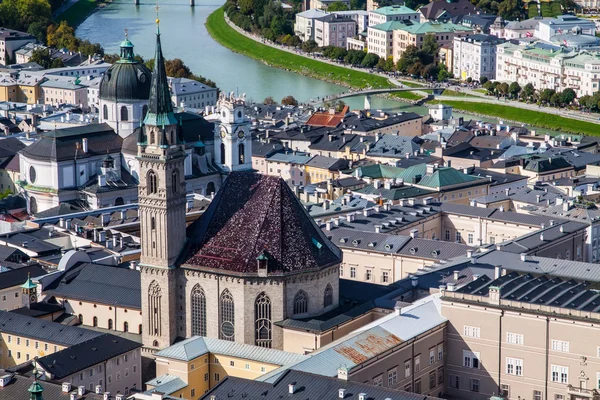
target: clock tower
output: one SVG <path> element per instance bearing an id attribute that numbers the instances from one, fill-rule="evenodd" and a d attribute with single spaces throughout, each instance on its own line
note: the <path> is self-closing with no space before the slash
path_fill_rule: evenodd
<path id="1" fill-rule="evenodd" d="M 227 172 L 252 169 L 252 139 L 250 133 L 250 122 L 245 115 L 245 95 L 240 96 L 236 96 L 232 93 L 226 94 L 221 92 L 217 106 L 219 111 L 220 118 L 215 124 L 214 156 L 216 164 L 222 169 Z"/>
<path id="2" fill-rule="evenodd" d="M 23 304 L 28 307 L 33 303 L 37 303 L 37 285 L 32 282 L 29 274 L 27 281 L 21 286 L 22 290 L 22 294 Z"/>

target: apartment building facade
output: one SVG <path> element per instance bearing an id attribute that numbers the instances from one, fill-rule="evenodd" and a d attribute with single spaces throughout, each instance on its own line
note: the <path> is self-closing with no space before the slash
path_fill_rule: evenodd
<path id="1" fill-rule="evenodd" d="M 447 328 L 447 394 L 461 398 L 488 400 L 492 395 L 500 395 L 507 399 L 547 399 L 552 400 L 597 399 L 600 386 L 600 348 L 596 340 L 589 340 L 600 335 L 598 324 L 600 317 L 597 292 L 587 289 L 585 283 L 558 279 L 550 277 L 537 277 L 513 272 L 505 275 L 498 274 L 496 279 L 480 279 L 454 292 L 447 290 L 442 292 L 442 313 L 449 321 Z"/>
<path id="2" fill-rule="evenodd" d="M 505 82 L 518 82 L 522 87 L 531 82 L 537 90 L 550 89 L 561 91 L 567 88 L 572 88 L 576 92 L 578 97 L 585 95 L 592 95 L 600 89 L 600 60 L 592 53 L 585 51 L 577 51 L 566 53 L 562 51 L 532 46 L 518 45 L 508 42 L 497 46 L 496 67 L 496 79 Z"/>
<path id="3" fill-rule="evenodd" d="M 454 47 L 453 52 L 454 60 L 452 64 L 454 76 L 464 81 L 468 78 L 478 81 L 483 77 L 492 80 L 496 80 L 496 45 L 504 41 L 492 35 L 476 34 L 465 37 L 459 37 L 455 38 L 453 43 Z"/>
<path id="4" fill-rule="evenodd" d="M 352 18 L 335 14 L 330 14 L 314 20 L 314 27 L 315 33 L 314 38 L 319 47 L 332 46 L 346 48 L 346 42 L 347 38 L 351 38 L 356 34 L 357 28 L 356 21 Z"/>
<path id="5" fill-rule="evenodd" d="M 397 5 L 393 5 L 384 7 L 369 11 L 369 26 L 377 25 L 392 21 L 406 22 L 407 21 L 418 22 L 420 17 L 420 13 L 405 6 Z"/>
<path id="6" fill-rule="evenodd" d="M 439 47 L 452 46 L 454 39 L 467 36 L 475 32 L 473 29 L 464 26 L 451 23 L 435 22 L 426 22 L 421 23 L 405 24 L 393 30 L 392 47 L 392 53 L 394 62 L 398 61 L 407 47 L 412 45 L 418 48 L 422 48 L 426 34 L 433 35 Z"/>
<path id="7" fill-rule="evenodd" d="M 9 29 L 0 27 L 0 65 L 7 65 L 15 62 L 16 60 L 15 51 L 28 43 L 33 43 L 37 41 L 35 37 L 27 33 Z"/>

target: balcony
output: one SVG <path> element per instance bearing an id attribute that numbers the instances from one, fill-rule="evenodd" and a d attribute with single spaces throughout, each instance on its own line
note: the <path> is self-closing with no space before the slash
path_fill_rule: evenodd
<path id="1" fill-rule="evenodd" d="M 595 389 L 587 389 L 573 386 L 568 384 L 567 389 L 567 393 L 570 397 L 571 400 L 584 400 L 582 399 L 600 400 L 600 392 Z"/>

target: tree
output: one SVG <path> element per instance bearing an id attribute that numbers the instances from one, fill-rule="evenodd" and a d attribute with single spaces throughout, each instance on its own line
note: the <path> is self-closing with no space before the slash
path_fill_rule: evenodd
<path id="1" fill-rule="evenodd" d="M 481 78 L 480 76 L 479 82 L 482 86 L 483 85 L 487 82 L 488 82 L 488 78 L 484 76 L 482 76 Z"/>
<path id="2" fill-rule="evenodd" d="M 385 67 L 386 61 L 388 61 L 384 58 L 380 58 L 376 66 L 376 68 L 383 71 Z"/>
<path id="3" fill-rule="evenodd" d="M 318 44 L 314 40 L 310 39 L 311 40 L 305 41 L 302 45 L 302 50 L 307 53 L 312 53 L 318 48 Z"/>
<path id="4" fill-rule="evenodd" d="M 379 56 L 377 54 L 371 53 L 367 53 L 363 59 L 360 65 L 366 68 L 372 68 L 376 66 L 379 60 Z"/>
<path id="5" fill-rule="evenodd" d="M 549 103 L 553 106 L 560 106 L 561 104 L 561 94 L 557 92 L 554 92 L 550 97 Z"/>
<path id="6" fill-rule="evenodd" d="M 59 68 L 64 66 L 64 64 L 60 58 L 56 58 L 54 59 L 51 57 L 49 49 L 45 48 L 40 48 L 33 50 L 32 55 L 29 62 L 34 62 L 46 69 L 55 68 Z"/>
<path id="7" fill-rule="evenodd" d="M 592 98 L 592 96 L 586 95 L 582 96 L 578 99 L 579 106 L 583 108 L 587 107 L 588 103 Z"/>
<path id="8" fill-rule="evenodd" d="M 82 40 L 79 45 L 78 50 L 82 55 L 87 56 L 100 55 L 101 57 L 104 53 L 104 50 L 99 43 L 91 43 L 91 42 L 87 40 Z"/>
<path id="9" fill-rule="evenodd" d="M 38 25 L 47 26 L 51 20 L 51 10 L 50 3 L 46 0 L 5 0 L 0 3 L 0 26 L 21 31 L 28 31 L 31 24 L 37 23 Z"/>
<path id="10" fill-rule="evenodd" d="M 403 73 L 407 73 L 409 67 L 419 60 L 419 52 L 415 45 L 408 45 L 405 49 L 397 63 L 396 69 Z"/>
<path id="11" fill-rule="evenodd" d="M 575 91 L 571 88 L 566 88 L 561 94 L 561 101 L 562 103 L 567 105 L 571 104 L 576 97 L 576 95 Z"/>
<path id="12" fill-rule="evenodd" d="M 423 64 L 429 64 L 433 62 L 437 54 L 438 54 L 439 46 L 436 39 L 434 34 L 429 33 L 425 35 L 421 49 L 421 53 L 420 57 Z"/>
<path id="13" fill-rule="evenodd" d="M 254 12 L 253 5 L 254 5 L 252 0 L 238 0 L 237 5 L 238 3 L 239 11 L 242 13 L 246 15 L 250 15 Z"/>
<path id="14" fill-rule="evenodd" d="M 447 69 L 446 65 L 445 64 L 441 64 L 438 74 L 437 79 L 438 81 L 443 82 L 449 79 L 451 75 L 451 74 Z"/>
<path id="15" fill-rule="evenodd" d="M 335 111 L 337 112 L 341 112 L 344 108 L 346 105 L 344 101 L 340 100 L 338 100 L 335 104 Z"/>
<path id="16" fill-rule="evenodd" d="M 263 104 L 266 105 L 272 105 L 276 104 L 275 100 L 270 95 L 263 100 Z"/>
<path id="17" fill-rule="evenodd" d="M 46 43 L 47 37 L 47 23 L 41 22 L 34 22 L 29 25 L 29 26 L 26 32 L 35 37 L 38 41 L 42 43 Z"/>
<path id="18" fill-rule="evenodd" d="M 488 94 L 492 94 L 495 90 L 496 86 L 496 82 L 491 81 L 487 81 L 483 86 L 488 92 Z"/>
<path id="19" fill-rule="evenodd" d="M 496 88 L 499 94 L 505 95 L 508 94 L 509 90 L 509 86 L 508 83 L 504 82 L 501 82 Z"/>
<path id="20" fill-rule="evenodd" d="M 366 10 L 366 0 L 350 0 L 350 9 L 353 10 Z"/>
<path id="21" fill-rule="evenodd" d="M 509 87 L 508 92 L 511 96 L 511 98 L 517 98 L 522 89 L 521 88 L 518 82 L 514 81 L 516 82 L 512 82 Z"/>
<path id="22" fill-rule="evenodd" d="M 545 89 L 541 92 L 540 97 L 540 101 L 543 103 L 549 103 L 553 94 L 555 94 L 555 90 L 551 89 Z"/>
<path id="23" fill-rule="evenodd" d="M 508 20 L 515 20 L 524 18 L 524 11 L 525 9 L 522 0 L 504 0 L 498 4 L 498 13 L 503 19 Z"/>
<path id="24" fill-rule="evenodd" d="M 349 50 L 344 58 L 344 62 L 353 66 L 356 66 L 361 64 L 366 54 L 364 51 L 358 50 Z"/>
<path id="25" fill-rule="evenodd" d="M 389 72 L 391 72 L 395 70 L 395 64 L 393 60 L 393 57 L 389 56 L 385 61 L 384 67 L 384 71 Z"/>
<path id="26" fill-rule="evenodd" d="M 527 99 L 528 99 L 532 98 L 535 93 L 535 89 L 532 83 L 527 83 L 523 89 L 523 92 Z"/>
<path id="27" fill-rule="evenodd" d="M 179 58 L 167 60 L 165 62 L 165 71 L 168 77 L 185 78 L 195 80 L 207 86 L 216 87 L 216 83 L 211 80 L 201 76 L 193 74 L 188 66 Z M 136 55 L 136 59 L 139 57 L 149 70 L 153 70 L 154 66 L 154 59 L 150 59 L 144 62 L 141 57 Z M 106 55 L 105 58 L 106 61 Z"/>
<path id="28" fill-rule="evenodd" d="M 298 104 L 298 102 L 293 96 L 289 95 L 280 100 L 282 105 L 286 105 L 297 106 Z"/>
<path id="29" fill-rule="evenodd" d="M 347 11 L 348 9 L 347 5 L 339 1 L 336 1 L 328 6 L 327 9 L 328 12 L 343 11 Z"/>
<path id="30" fill-rule="evenodd" d="M 79 44 L 78 40 L 75 36 L 75 32 L 73 28 L 68 25 L 66 21 L 62 21 L 58 27 L 55 25 L 49 25 L 47 32 L 47 42 L 50 47 L 61 48 L 65 48 L 71 51 L 77 51 L 78 46 Z"/>

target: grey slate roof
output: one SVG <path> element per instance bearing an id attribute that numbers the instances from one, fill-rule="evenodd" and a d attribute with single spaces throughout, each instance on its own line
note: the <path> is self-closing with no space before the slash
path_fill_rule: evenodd
<path id="1" fill-rule="evenodd" d="M 397 253 L 426 259 L 447 260 L 456 257 L 465 255 L 469 249 L 473 250 L 473 247 L 459 243 L 449 242 L 437 240 L 432 240 L 415 238 L 411 238 Z"/>
<path id="2" fill-rule="evenodd" d="M 73 326 L 61 325 L 61 324 L 18 314 L 0 310 L 0 331 L 29 338 L 65 346 L 71 346 L 88 340 L 101 335 L 100 333 L 85 329 Z"/>
<path id="3" fill-rule="evenodd" d="M 65 272 L 61 277 L 50 284 L 44 291 L 48 295 L 73 299 L 92 301 L 104 304 L 115 305 L 137 309 L 141 309 L 141 288 L 139 271 L 96 264 L 84 263 Z"/>
<path id="4" fill-rule="evenodd" d="M 404 158 L 407 152 L 412 156 L 416 150 L 417 152 L 421 147 L 411 137 L 389 134 L 385 134 L 374 145 L 368 152 L 367 155 L 381 157 L 400 158 Z"/>
<path id="5" fill-rule="evenodd" d="M 146 393 L 154 393 L 154 392 L 167 394 L 168 395 L 180 390 L 188 386 L 182 379 L 174 375 L 165 374 L 151 380 L 145 383 L 148 385 L 154 386 L 154 388 L 147 391 Z"/>
<path id="6" fill-rule="evenodd" d="M 90 367 L 141 347 L 141 344 L 133 341 L 110 334 L 103 334 L 49 355 L 37 359 L 37 363 L 46 371 L 52 374 L 53 379 L 62 379 Z"/>
<path id="7" fill-rule="evenodd" d="M 368 134 L 373 131 L 397 124 L 403 123 L 405 122 L 422 118 L 422 116 L 413 112 L 402 112 L 396 115 L 390 116 L 385 119 L 381 120 L 373 118 L 367 118 L 362 115 L 351 114 L 344 119 L 343 125 L 346 129 L 350 129 L 355 132 L 359 132 L 363 134 Z"/>
<path id="8" fill-rule="evenodd" d="M 38 277 L 46 274 L 46 271 L 38 265 L 34 265 L 15 269 L 0 273 L 0 289 L 4 289 L 23 284 L 27 281 L 29 275 L 32 278 Z"/>
<path id="9" fill-rule="evenodd" d="M 21 150 L 20 154 L 25 157 L 45 161 L 50 160 L 55 161 L 72 160 L 76 157 L 83 158 L 111 153 L 121 153 L 122 139 L 106 122 L 101 124 L 96 124 L 84 125 L 71 128 L 60 129 L 53 131 L 43 133 L 39 139 L 34 143 Z M 76 146 L 80 146 L 83 138 L 87 138 L 89 151 L 86 153 Z"/>
<path id="10" fill-rule="evenodd" d="M 307 400 L 315 400 L 334 399 L 338 398 L 339 389 L 346 389 L 344 400 L 357 400 L 360 393 L 367 393 L 369 400 L 382 400 L 386 399 L 401 400 L 435 400 L 435 397 L 416 394 L 375 386 L 369 384 L 340 380 L 309 373 L 296 371 L 287 371 L 272 383 L 252 381 L 239 378 L 229 377 L 204 395 L 201 399 L 210 399 L 213 395 L 218 399 L 241 400 L 250 399 L 279 400 L 285 398 Z M 298 389 L 293 395 L 288 393 L 288 385 L 294 383 Z"/>
<path id="11" fill-rule="evenodd" d="M 29 398 L 29 394 L 28 389 L 34 381 L 33 378 L 18 374 L 14 374 L 9 384 L 3 387 L 0 387 L 0 398 L 5 399 L 24 400 Z M 62 385 L 41 380 L 37 382 L 43 387 L 43 400 L 70 400 L 70 393 L 62 393 Z M 87 392 L 82 396 L 76 397 L 77 400 L 103 400 L 103 395 Z M 5 375 L 4 371 L 0 369 L 0 376 Z M 76 394 L 76 388 L 74 390 Z"/>
<path id="12" fill-rule="evenodd" d="M 308 167 L 327 169 L 331 171 L 338 171 L 343 170 L 348 168 L 349 162 L 348 160 L 316 155 L 305 164 Z"/>

